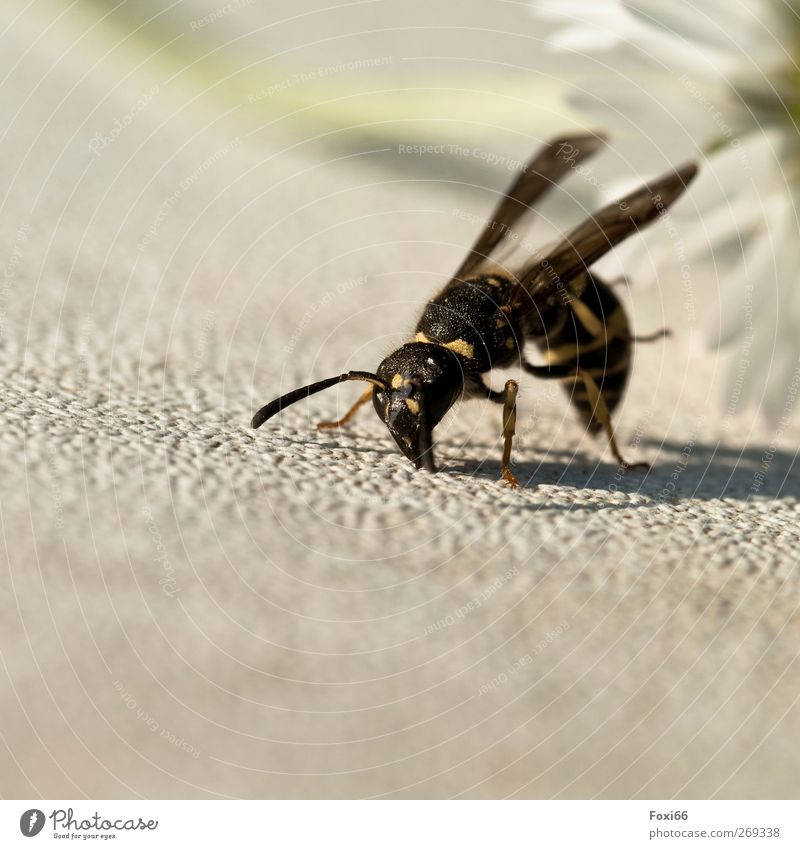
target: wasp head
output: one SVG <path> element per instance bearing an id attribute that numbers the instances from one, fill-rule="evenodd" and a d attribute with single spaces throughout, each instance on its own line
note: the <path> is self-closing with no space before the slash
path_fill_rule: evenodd
<path id="1" fill-rule="evenodd" d="M 402 452 L 416 467 L 435 472 L 432 442 L 432 430 L 464 391 L 464 371 L 458 356 L 445 347 L 425 342 L 416 342 L 404 345 L 384 360 L 378 368 L 377 375 L 384 386 L 376 388 L 373 394 L 373 402 L 377 414 L 386 425 Z"/>

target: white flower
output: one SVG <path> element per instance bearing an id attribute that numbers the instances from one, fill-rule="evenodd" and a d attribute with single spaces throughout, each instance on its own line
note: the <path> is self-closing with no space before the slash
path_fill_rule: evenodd
<path id="1" fill-rule="evenodd" d="M 589 119 L 613 130 L 616 140 L 623 139 L 621 170 L 628 176 L 647 176 L 685 157 L 706 156 L 701 177 L 672 214 L 688 264 L 711 271 L 721 284 L 714 296 L 720 305 L 711 335 L 715 344 L 739 346 L 731 367 L 731 401 L 760 405 L 773 419 L 787 416 L 793 405 L 800 351 L 800 217 L 800 20 L 797 0 L 531 0 L 540 18 L 557 23 L 548 43 L 564 56 L 554 69 L 568 65 L 574 86 L 569 100 Z M 668 261 L 676 246 L 648 236 L 650 262 Z M 698 272 L 695 289 L 703 285 Z"/>

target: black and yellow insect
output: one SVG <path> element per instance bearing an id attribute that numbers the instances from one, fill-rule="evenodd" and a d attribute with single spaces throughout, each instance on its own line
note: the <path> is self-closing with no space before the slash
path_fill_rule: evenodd
<path id="1" fill-rule="evenodd" d="M 496 208 L 466 258 L 449 283 L 427 305 L 417 325 L 415 338 L 388 356 L 374 373 L 353 371 L 294 390 L 264 406 L 253 418 L 252 427 L 257 428 L 288 405 L 346 380 L 366 381 L 371 385 L 342 420 L 320 423 L 320 427 L 342 427 L 369 399 L 404 454 L 416 467 L 435 472 L 431 432 L 456 401 L 479 397 L 503 404 L 503 433 L 502 478 L 514 487 L 519 484 L 510 467 L 511 446 L 515 428 L 518 382 L 508 379 L 502 392 L 491 389 L 483 379 L 492 368 L 517 365 L 535 377 L 562 380 L 573 404 L 592 431 L 605 430 L 615 459 L 627 467 L 616 444 L 610 416 L 621 397 L 630 369 L 633 338 L 625 311 L 609 286 L 588 270 L 592 264 L 618 243 L 653 221 L 681 195 L 698 170 L 691 162 L 605 207 L 512 273 L 492 259 L 500 248 L 520 238 L 513 227 L 539 198 L 604 143 L 602 135 L 587 135 L 555 140 L 533 157 Z M 525 360 L 522 350 L 528 340 L 538 348 L 546 362 L 538 366 Z"/>

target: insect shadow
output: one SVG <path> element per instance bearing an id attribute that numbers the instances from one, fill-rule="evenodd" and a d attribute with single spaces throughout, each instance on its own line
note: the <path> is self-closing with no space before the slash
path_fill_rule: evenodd
<path id="1" fill-rule="evenodd" d="M 800 499 L 800 451 L 794 453 L 764 445 L 752 445 L 740 448 L 712 443 L 695 442 L 689 450 L 686 444 L 667 440 L 643 439 L 639 445 L 649 450 L 652 466 L 649 471 L 627 470 L 616 463 L 598 459 L 597 455 L 554 449 L 538 460 L 519 457 L 514 470 L 525 488 L 544 484 L 583 490 L 642 495 L 651 500 L 636 504 L 636 508 L 675 503 L 690 499 L 707 501 L 722 499 L 744 502 L 758 498 Z M 496 479 L 500 465 L 496 459 L 456 462 L 448 465 L 451 471 L 479 478 Z M 628 503 L 618 504 L 611 502 L 596 504 L 572 505 L 570 509 L 601 509 L 631 507 Z"/>

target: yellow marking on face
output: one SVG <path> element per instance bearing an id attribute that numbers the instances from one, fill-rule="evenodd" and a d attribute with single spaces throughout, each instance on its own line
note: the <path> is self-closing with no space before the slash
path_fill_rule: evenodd
<path id="1" fill-rule="evenodd" d="M 405 402 L 410 412 L 414 415 L 418 415 L 420 410 L 419 403 L 415 399 L 411 398 L 406 398 Z"/>
<path id="2" fill-rule="evenodd" d="M 414 339 L 418 342 L 429 343 L 433 342 L 425 334 L 421 332 L 417 332 Z"/>
<path id="3" fill-rule="evenodd" d="M 513 338 L 514 337 L 507 337 L 505 341 L 505 346 L 509 349 L 513 349 L 515 346 L 515 342 Z"/>
<path id="4" fill-rule="evenodd" d="M 474 355 L 474 346 L 463 339 L 457 339 L 444 344 L 444 346 L 467 359 L 472 359 Z"/>
<path id="5" fill-rule="evenodd" d="M 491 286 L 499 287 L 502 285 L 502 281 L 496 277 L 490 276 L 485 279 Z"/>
<path id="6" fill-rule="evenodd" d="M 391 383 L 392 388 L 399 389 L 403 384 L 403 378 L 400 373 L 396 373 L 392 378 Z"/>
<path id="7" fill-rule="evenodd" d="M 498 318 L 495 322 L 495 327 L 499 329 L 505 327 L 507 324 L 507 320 L 504 318 Z"/>

